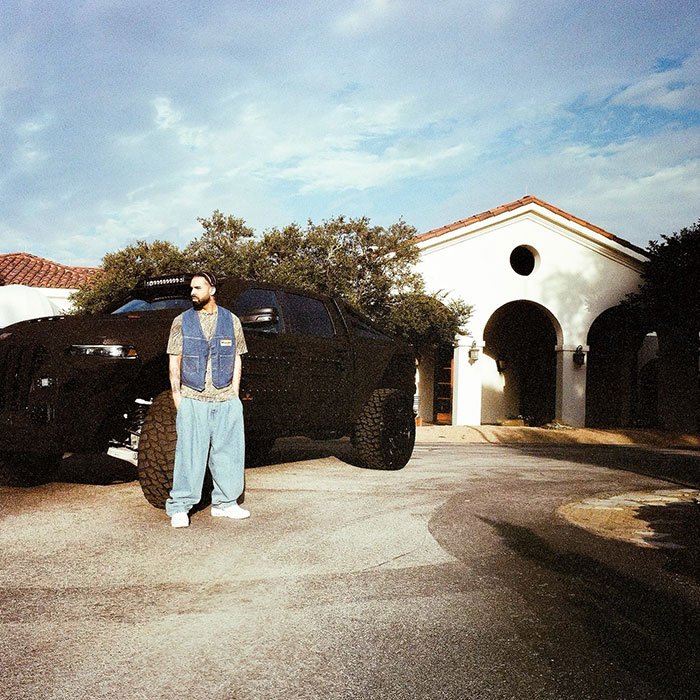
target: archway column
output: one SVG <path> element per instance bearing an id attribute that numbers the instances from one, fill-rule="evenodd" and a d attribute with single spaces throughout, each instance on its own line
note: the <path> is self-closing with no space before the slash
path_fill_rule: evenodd
<path id="1" fill-rule="evenodd" d="M 574 363 L 573 356 L 579 344 L 588 358 L 589 346 L 581 343 L 576 345 L 555 345 L 557 370 L 556 375 L 556 401 L 555 408 L 557 421 L 577 427 L 585 427 L 586 403 L 586 361 L 582 367 Z"/>
<path id="2" fill-rule="evenodd" d="M 481 425 L 481 402 L 482 386 L 480 364 L 483 360 L 484 341 L 476 341 L 471 337 L 460 336 L 457 340 L 454 350 L 452 425 Z M 478 350 L 478 359 L 474 360 L 470 359 L 469 353 L 475 345 Z"/>

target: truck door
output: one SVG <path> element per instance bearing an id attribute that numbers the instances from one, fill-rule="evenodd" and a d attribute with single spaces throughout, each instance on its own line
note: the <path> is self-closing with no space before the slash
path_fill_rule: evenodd
<path id="1" fill-rule="evenodd" d="M 293 352 L 293 372 L 296 378 L 292 381 L 299 404 L 297 408 L 298 416 L 308 433 L 309 429 L 332 430 L 344 425 L 350 400 L 352 363 L 348 338 L 343 329 L 335 324 L 323 299 L 307 295 L 279 291 L 283 314 L 287 341 Z"/>
<path id="2" fill-rule="evenodd" d="M 236 299 L 232 309 L 242 323 L 248 351 L 243 357 L 240 397 L 243 404 L 246 425 L 256 432 L 261 430 L 273 435 L 284 434 L 289 426 L 288 414 L 297 407 L 292 385 L 294 374 L 294 359 L 292 349 L 286 341 L 277 296 L 273 290 L 262 288 L 248 288 L 241 292 Z"/>

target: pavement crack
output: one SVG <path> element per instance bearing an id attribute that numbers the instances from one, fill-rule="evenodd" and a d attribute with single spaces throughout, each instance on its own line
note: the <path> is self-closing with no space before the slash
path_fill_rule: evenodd
<path id="1" fill-rule="evenodd" d="M 359 571 L 364 572 L 383 567 L 385 565 L 409 555 L 415 553 L 422 548 L 419 546 L 413 549 L 390 558 L 383 561 L 377 564 L 369 566 L 359 570 Z"/>

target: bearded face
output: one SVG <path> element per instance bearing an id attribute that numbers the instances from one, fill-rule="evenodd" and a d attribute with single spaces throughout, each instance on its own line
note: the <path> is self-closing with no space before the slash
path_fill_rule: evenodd
<path id="1" fill-rule="evenodd" d="M 212 288 L 203 277 L 195 276 L 191 282 L 191 298 L 193 306 L 195 310 L 201 310 L 210 301 Z"/>

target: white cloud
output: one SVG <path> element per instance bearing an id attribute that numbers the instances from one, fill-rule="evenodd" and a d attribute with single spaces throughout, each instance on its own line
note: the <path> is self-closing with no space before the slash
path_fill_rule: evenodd
<path id="1" fill-rule="evenodd" d="M 640 106 L 673 110 L 686 109 L 700 109 L 700 51 L 686 59 L 680 67 L 665 71 L 657 72 L 644 76 L 638 81 L 628 86 L 613 98 L 612 103 L 617 105 Z"/>
<path id="2" fill-rule="evenodd" d="M 421 155 L 403 155 L 386 153 L 380 155 L 358 151 L 325 152 L 309 158 L 305 158 L 297 165 L 278 170 L 276 177 L 301 182 L 301 192 L 329 192 L 350 189 L 365 190 L 399 183 L 403 180 L 423 176 L 440 166 L 454 162 L 462 156 L 465 149 L 461 146 L 454 146 L 443 150 Z"/>
<path id="3" fill-rule="evenodd" d="M 193 177 L 207 176 L 211 180 L 230 181 L 245 177 L 271 181 L 286 180 L 298 183 L 299 190 L 307 193 L 336 191 L 352 188 L 360 190 L 387 184 L 393 176 L 398 180 L 426 173 L 450 160 L 454 161 L 468 150 L 463 143 L 455 143 L 450 139 L 433 139 L 420 136 L 418 132 L 432 125 L 410 99 L 397 100 L 356 97 L 353 101 L 339 104 L 298 104 L 280 101 L 265 103 L 257 101 L 237 105 L 230 118 L 217 128 L 207 127 L 207 138 L 201 149 L 191 157 L 178 160 L 178 169 L 167 174 L 168 181 L 184 182 Z M 158 101 L 158 119 L 163 129 L 176 131 L 182 127 L 182 117 L 169 100 Z"/>
<path id="4" fill-rule="evenodd" d="M 156 111 L 154 120 L 156 125 L 159 130 L 171 130 L 175 133 L 179 143 L 185 146 L 196 148 L 201 147 L 205 144 L 205 129 L 201 127 L 189 127 L 182 124 L 183 119 L 181 113 L 173 108 L 171 101 L 168 98 L 160 97 L 153 100 L 153 105 Z"/>
<path id="5" fill-rule="evenodd" d="M 31 171 L 43 163 L 48 160 L 48 154 L 40 149 L 29 144 L 19 148 L 15 151 L 13 160 L 16 168 L 20 171 Z"/>
<path id="6" fill-rule="evenodd" d="M 400 0 L 357 0 L 351 10 L 343 14 L 337 19 L 335 24 L 336 30 L 343 34 L 359 34 L 376 29 L 378 24 L 388 17 L 390 13 L 399 9 Z"/>
<path id="7" fill-rule="evenodd" d="M 245 218 L 256 228 L 349 212 L 393 222 L 402 213 L 411 224 L 436 226 L 522 196 L 525 189 L 638 243 L 691 213 L 700 140 L 697 130 L 680 128 L 690 109 L 699 109 L 700 56 L 691 3 L 639 5 L 623 0 L 594 4 L 582 11 L 572 0 L 444 0 L 429 5 L 419 0 L 281 0 L 277 3 L 233 3 L 217 0 L 204 4 L 118 2 L 106 0 L 53 5 L 50 13 L 33 3 L 9 0 L 22 10 L 13 31 L 0 36 L 0 158 L 0 231 L 23 231 L 38 245 L 96 262 L 104 252 L 139 238 L 169 237 L 183 244 L 200 230 L 195 219 L 217 208 Z M 679 67 L 654 73 L 658 59 L 696 50 Z M 646 120 L 645 110 L 618 107 L 661 107 L 672 112 Z"/>
<path id="8" fill-rule="evenodd" d="M 486 20 L 490 23 L 496 25 L 501 25 L 512 18 L 517 9 L 510 0 L 492 0 L 489 2 L 485 2 L 480 8 Z"/>
<path id="9" fill-rule="evenodd" d="M 426 229 L 434 228 L 516 199 L 528 192 L 638 245 L 645 246 L 648 240 L 691 224 L 700 217 L 697 194 L 700 190 L 700 127 L 685 129 L 672 129 L 610 146 L 598 147 L 583 143 L 562 145 L 543 152 L 534 147 L 496 170 L 486 169 L 467 174 L 458 193 L 442 202 L 439 210 L 434 211 Z"/>
<path id="10" fill-rule="evenodd" d="M 180 124 L 182 117 L 180 113 L 174 110 L 170 100 L 164 97 L 160 97 L 153 100 L 153 105 L 156 111 L 155 122 L 159 129 L 171 129 L 176 127 Z"/>
<path id="11" fill-rule="evenodd" d="M 17 128 L 17 133 L 22 137 L 28 137 L 44 130 L 53 122 L 53 115 L 48 114 L 36 119 L 29 120 L 20 124 Z"/>

